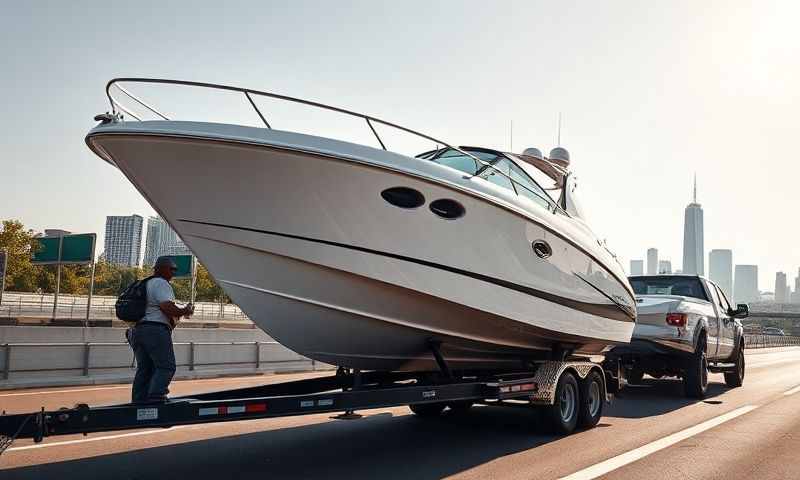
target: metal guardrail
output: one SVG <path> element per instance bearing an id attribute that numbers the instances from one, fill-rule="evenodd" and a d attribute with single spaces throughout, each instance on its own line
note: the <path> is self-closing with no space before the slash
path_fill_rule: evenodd
<path id="1" fill-rule="evenodd" d="M 86 342 L 84 343 L 12 343 L 0 344 L 3 362 L 0 371 L 0 380 L 8 380 L 11 373 L 21 373 L 82 371 L 82 376 L 90 376 L 93 370 L 126 369 L 133 370 L 135 366 L 132 352 L 129 345 L 124 342 Z M 257 370 L 266 365 L 286 364 L 290 363 L 305 362 L 312 371 L 317 370 L 317 364 L 314 360 L 295 354 L 295 358 L 267 359 L 262 353 L 262 347 L 269 346 L 275 346 L 286 349 L 277 342 L 174 342 L 177 351 L 180 347 L 188 348 L 188 362 L 176 362 L 176 368 L 184 367 L 193 372 L 198 367 L 206 367 L 251 366 Z M 66 366 L 50 366 L 39 368 L 14 368 L 12 352 L 15 349 L 59 348 L 60 347 L 73 348 L 82 352 L 82 363 Z M 251 347 L 249 358 L 233 361 L 202 361 L 201 348 L 206 347 L 217 347 L 213 353 L 219 354 L 219 347 Z M 125 355 L 126 361 L 109 364 L 93 364 L 92 351 L 100 348 L 117 348 L 122 349 Z M 176 357 L 183 357 L 176 352 Z"/>
<path id="2" fill-rule="evenodd" d="M 800 336 L 761 335 L 751 335 L 745 334 L 745 348 L 766 348 L 775 347 L 800 346 Z"/>
<path id="3" fill-rule="evenodd" d="M 48 294 L 43 295 L 33 294 L 6 293 L 0 305 L 0 317 L 34 317 L 53 318 L 53 296 Z M 195 321 L 232 321 L 251 322 L 238 306 L 231 304 L 222 304 L 205 302 L 195 303 L 195 312 L 191 319 Z M 56 318 L 85 320 L 87 296 L 72 296 L 60 295 L 58 307 L 56 313 Z M 94 297 L 90 310 L 89 318 L 95 320 L 116 320 L 114 306 L 117 297 Z"/>

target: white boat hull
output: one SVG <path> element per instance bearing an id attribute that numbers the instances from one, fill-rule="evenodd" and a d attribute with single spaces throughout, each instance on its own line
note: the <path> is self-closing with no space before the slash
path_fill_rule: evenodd
<path id="1" fill-rule="evenodd" d="M 258 326 L 289 348 L 326 363 L 362 369 L 415 370 L 436 368 L 429 345 L 440 342 L 443 356 L 453 368 L 492 368 L 547 354 L 558 346 L 586 354 L 601 353 L 607 346 L 629 341 L 634 321 L 612 298 L 632 297 L 600 247 L 581 240 L 582 233 L 565 218 L 535 207 L 521 208 L 510 200 L 492 201 L 493 189 L 433 163 L 352 144 L 265 129 L 175 122 L 145 122 L 97 127 L 87 138 L 90 147 L 116 165 L 178 233 L 228 293 Z M 386 202 L 379 193 L 398 185 L 422 192 L 427 205 L 416 209 L 401 209 Z M 467 213 L 456 221 L 439 218 L 426 207 L 439 197 L 455 200 L 465 207 Z M 534 255 L 531 242 L 545 239 L 554 253 L 545 260 Z"/>

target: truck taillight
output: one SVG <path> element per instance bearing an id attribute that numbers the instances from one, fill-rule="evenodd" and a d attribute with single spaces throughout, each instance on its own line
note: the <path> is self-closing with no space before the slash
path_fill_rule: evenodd
<path id="1" fill-rule="evenodd" d="M 683 313 L 668 313 L 666 317 L 666 324 L 677 327 L 685 327 L 687 323 L 687 315 Z"/>

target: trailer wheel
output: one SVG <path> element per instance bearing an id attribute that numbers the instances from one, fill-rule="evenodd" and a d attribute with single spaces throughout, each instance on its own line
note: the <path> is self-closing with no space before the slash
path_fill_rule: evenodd
<path id="1" fill-rule="evenodd" d="M 708 365 L 706 351 L 706 339 L 701 337 L 696 350 L 689 359 L 683 378 L 684 389 L 687 397 L 699 399 L 705 398 L 708 381 Z"/>
<path id="2" fill-rule="evenodd" d="M 596 426 L 603 414 L 604 400 L 604 393 L 603 380 L 600 374 L 596 370 L 589 373 L 586 378 L 580 381 L 580 393 L 579 412 L 577 425 L 581 428 L 592 428 Z"/>
<path id="3" fill-rule="evenodd" d="M 423 418 L 429 418 L 439 416 L 444 410 L 446 405 L 443 403 L 423 403 L 421 404 L 412 404 L 408 406 L 411 411 L 418 417 Z"/>
<path id="4" fill-rule="evenodd" d="M 745 368 L 744 345 L 740 344 L 736 355 L 736 359 L 734 363 L 735 367 L 734 371 L 724 373 L 725 382 L 727 386 L 734 388 L 742 386 L 745 373 Z"/>
<path id="5" fill-rule="evenodd" d="M 573 432 L 576 427 L 579 415 L 580 403 L 580 395 L 578 383 L 574 375 L 568 371 L 563 373 L 558 381 L 556 388 L 554 403 L 545 407 L 544 406 L 543 417 L 551 432 L 560 435 L 567 435 Z"/>

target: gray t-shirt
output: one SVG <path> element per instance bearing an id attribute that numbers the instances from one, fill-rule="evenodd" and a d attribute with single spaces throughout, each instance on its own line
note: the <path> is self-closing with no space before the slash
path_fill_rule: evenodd
<path id="1" fill-rule="evenodd" d="M 145 315 L 141 321 L 146 322 L 154 322 L 163 323 L 169 326 L 171 320 L 161 310 L 159 306 L 162 302 L 175 300 L 174 296 L 174 292 L 169 282 L 162 278 L 157 277 L 148 281 L 146 285 L 147 293 L 147 306 Z"/>

